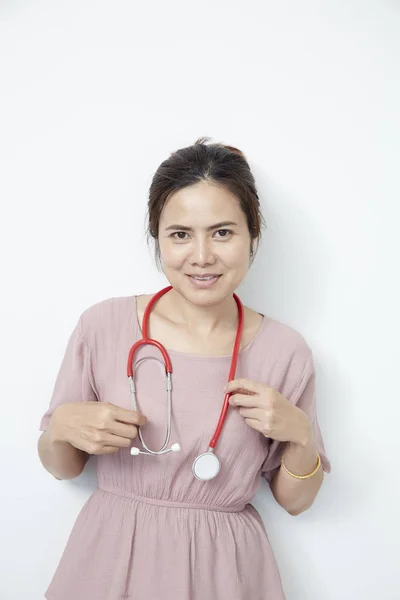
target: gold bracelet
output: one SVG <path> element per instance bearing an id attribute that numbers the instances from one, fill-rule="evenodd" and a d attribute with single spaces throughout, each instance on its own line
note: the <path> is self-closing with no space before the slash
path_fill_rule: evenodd
<path id="1" fill-rule="evenodd" d="M 318 470 L 320 466 L 321 462 L 321 459 L 319 454 L 317 451 L 318 458 L 317 465 L 313 472 L 307 475 L 301 476 L 296 475 L 290 472 L 285 465 L 283 455 L 282 458 L 281 463 L 286 472 L 293 477 L 299 479 L 305 479 L 309 478 L 315 474 Z"/>

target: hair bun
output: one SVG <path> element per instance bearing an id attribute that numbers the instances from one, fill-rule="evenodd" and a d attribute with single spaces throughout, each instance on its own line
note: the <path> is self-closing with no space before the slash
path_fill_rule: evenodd
<path id="1" fill-rule="evenodd" d="M 195 141 L 194 145 L 206 145 L 210 144 L 219 147 L 223 148 L 239 156 L 245 160 L 247 161 L 246 157 L 242 151 L 235 147 L 229 145 L 225 145 L 221 143 L 218 143 L 212 142 L 211 138 L 206 136 L 204 136 L 199 138 Z"/>
<path id="2" fill-rule="evenodd" d="M 245 161 L 246 159 L 246 158 L 243 152 L 237 148 L 232 146 L 227 145 L 223 145 L 221 146 L 232 152 L 238 155 L 244 159 Z"/>

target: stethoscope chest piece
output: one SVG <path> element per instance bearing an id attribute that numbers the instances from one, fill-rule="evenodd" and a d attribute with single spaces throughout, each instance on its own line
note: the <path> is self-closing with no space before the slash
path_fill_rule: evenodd
<path id="1" fill-rule="evenodd" d="M 218 458 L 211 450 L 198 456 L 195 460 L 193 464 L 192 470 L 195 477 L 200 480 L 205 481 L 213 479 L 219 473 L 220 469 L 220 462 Z"/>

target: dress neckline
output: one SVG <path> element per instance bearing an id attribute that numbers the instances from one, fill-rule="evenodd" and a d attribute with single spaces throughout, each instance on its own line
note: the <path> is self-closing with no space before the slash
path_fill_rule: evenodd
<path id="1" fill-rule="evenodd" d="M 214 356 L 210 355 L 202 355 L 172 350 L 165 348 L 170 356 L 193 359 L 214 361 L 223 360 L 221 361 L 231 360 L 232 356 L 231 354 L 227 355 Z M 259 338 L 264 330 L 273 320 L 261 314 L 262 320 L 254 336 L 239 352 L 239 357 L 245 355 Z M 141 295 L 133 295 L 133 310 L 135 323 L 141 337 L 143 334 L 141 325 L 138 314 L 137 305 L 137 297 Z"/>

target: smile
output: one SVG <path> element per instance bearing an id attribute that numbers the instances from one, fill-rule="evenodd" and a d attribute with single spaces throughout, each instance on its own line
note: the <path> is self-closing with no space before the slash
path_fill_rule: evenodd
<path id="1" fill-rule="evenodd" d="M 191 275 L 187 275 L 192 284 L 197 287 L 202 287 L 202 288 L 211 286 L 216 282 L 217 282 L 221 275 L 207 275 L 203 276 Z"/>

